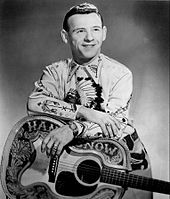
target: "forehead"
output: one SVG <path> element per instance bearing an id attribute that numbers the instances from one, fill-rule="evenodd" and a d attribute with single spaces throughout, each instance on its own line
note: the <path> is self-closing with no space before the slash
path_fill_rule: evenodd
<path id="1" fill-rule="evenodd" d="M 97 26 L 101 26 L 100 27 L 102 26 L 102 22 L 100 16 L 98 14 L 94 13 L 91 13 L 87 14 L 76 14 L 71 16 L 68 20 L 68 24 L 70 28 L 70 29 L 79 28 L 81 27 L 82 28 Z"/>

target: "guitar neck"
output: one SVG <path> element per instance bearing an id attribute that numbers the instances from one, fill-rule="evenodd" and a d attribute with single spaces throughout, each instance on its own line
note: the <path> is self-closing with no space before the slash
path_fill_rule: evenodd
<path id="1" fill-rule="evenodd" d="M 129 187 L 144 190 L 148 191 L 161 193 L 166 194 L 170 194 L 170 182 L 168 182 L 160 180 L 150 178 L 127 173 L 122 171 L 118 170 L 105 166 L 103 166 L 101 177 L 101 182 L 118 185 L 124 187 L 124 188 Z"/>

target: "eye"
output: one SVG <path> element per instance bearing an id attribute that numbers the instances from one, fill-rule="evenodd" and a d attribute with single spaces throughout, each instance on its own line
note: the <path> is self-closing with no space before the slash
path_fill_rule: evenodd
<path id="1" fill-rule="evenodd" d="M 85 31 L 82 29 L 80 29 L 76 31 L 77 35 L 79 33 L 83 33 Z"/>
<path id="2" fill-rule="evenodd" d="M 102 29 L 98 28 L 94 28 L 93 30 L 94 32 L 98 32 Z"/>

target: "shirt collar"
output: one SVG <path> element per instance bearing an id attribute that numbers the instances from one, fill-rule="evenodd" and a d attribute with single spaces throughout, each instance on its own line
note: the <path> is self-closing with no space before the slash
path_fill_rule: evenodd
<path id="1" fill-rule="evenodd" d="M 97 57 L 91 62 L 85 65 L 81 65 L 77 63 L 76 63 L 72 58 L 70 63 L 69 66 L 69 71 L 68 78 L 67 82 L 69 82 L 74 74 L 75 74 L 77 70 L 80 66 L 85 67 L 91 68 L 92 72 L 94 69 L 94 74 L 95 72 L 97 77 L 98 66 L 99 68 L 99 62 L 101 61 L 101 57 L 100 55 Z"/>

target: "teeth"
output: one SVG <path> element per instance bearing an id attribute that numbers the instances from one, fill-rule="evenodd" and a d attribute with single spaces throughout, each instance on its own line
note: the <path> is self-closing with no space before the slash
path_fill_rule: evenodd
<path id="1" fill-rule="evenodd" d="M 82 45 L 85 47 L 93 47 L 95 45 Z"/>

